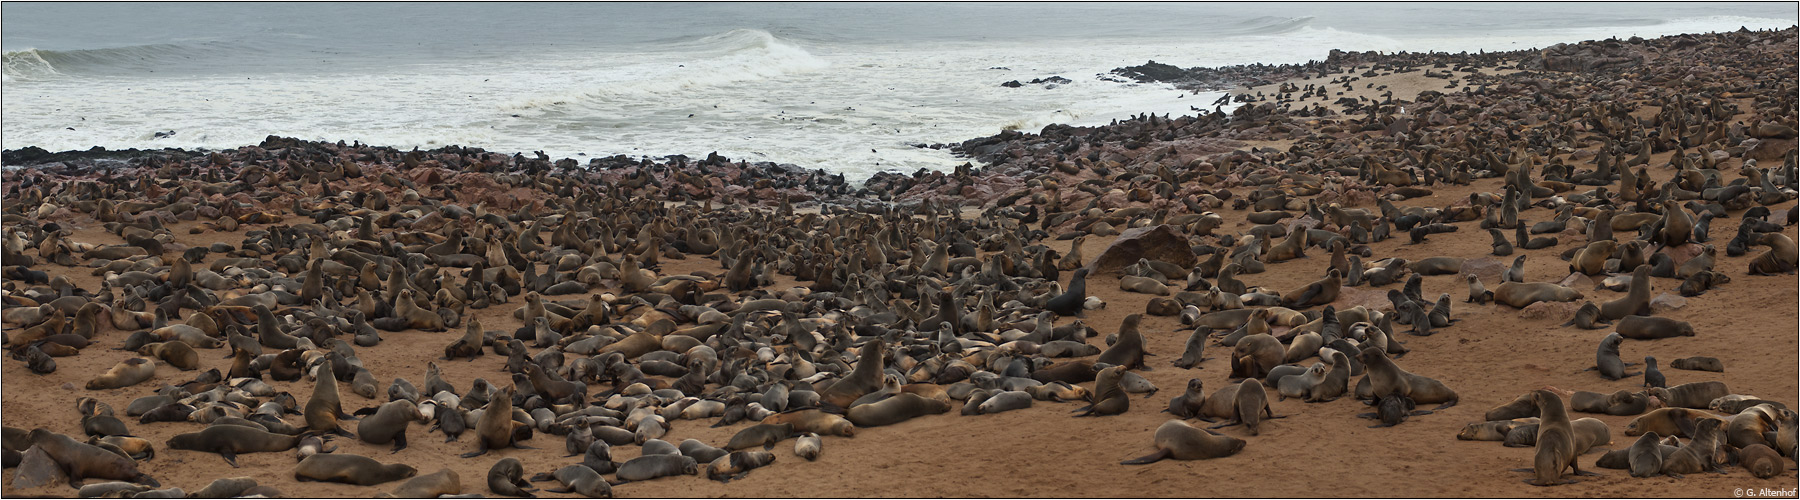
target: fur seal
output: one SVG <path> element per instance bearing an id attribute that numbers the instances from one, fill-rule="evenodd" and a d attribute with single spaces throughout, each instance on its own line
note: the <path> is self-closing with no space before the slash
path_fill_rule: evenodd
<path id="1" fill-rule="evenodd" d="M 1469 423 L 1457 435 L 1457 440 L 1488 441 L 1503 441 L 1514 428 L 1525 425 L 1534 425 L 1538 423 L 1538 419 L 1534 417 Z"/>
<path id="2" fill-rule="evenodd" d="M 764 418 L 760 423 L 767 424 L 775 424 L 788 423 L 793 425 L 792 432 L 811 433 L 847 437 L 855 437 L 855 425 L 842 416 L 815 409 L 804 409 L 780 413 Z"/>
<path id="3" fill-rule="evenodd" d="M 1539 410 L 1540 415 L 1533 468 L 1527 470 L 1535 473 L 1536 478 L 1525 482 L 1538 486 L 1548 486 L 1572 482 L 1563 479 L 1563 469 L 1569 469 L 1576 475 L 1591 475 L 1580 470 L 1577 460 L 1579 453 L 1577 439 L 1560 397 L 1549 390 L 1534 390 L 1534 400 Z"/>
<path id="4" fill-rule="evenodd" d="M 1203 326 L 1196 328 L 1190 335 L 1186 342 L 1182 356 L 1174 362 L 1174 367 L 1185 369 L 1196 368 L 1203 360 L 1210 359 L 1203 356 L 1207 340 L 1211 333 L 1211 329 Z"/>
<path id="5" fill-rule="evenodd" d="M 1652 432 L 1643 435 L 1625 450 L 1627 460 L 1626 464 L 1631 476 L 1636 477 L 1652 477 L 1661 474 L 1663 465 L 1662 438 L 1656 433 Z"/>
<path id="6" fill-rule="evenodd" d="M 1648 340 L 1668 338 L 1683 336 L 1695 336 L 1696 332 L 1690 323 L 1662 317 L 1631 315 L 1623 318 L 1617 324 L 1615 330 L 1625 338 L 1641 340 Z"/>
<path id="7" fill-rule="evenodd" d="M 124 360 L 110 369 L 106 373 L 87 382 L 86 389 L 91 390 L 100 390 L 113 389 L 132 386 L 150 379 L 154 376 L 155 362 L 149 358 L 135 357 Z"/>
<path id="8" fill-rule="evenodd" d="M 1254 379 L 1246 379 L 1239 384 L 1236 392 L 1233 396 L 1233 419 L 1211 428 L 1220 428 L 1243 423 L 1251 436 L 1259 435 L 1259 427 L 1264 415 L 1269 419 L 1284 418 L 1273 414 L 1266 397 L 1266 389 L 1261 383 Z"/>
<path id="9" fill-rule="evenodd" d="M 1603 328 L 1611 323 L 1599 320 L 1600 314 L 1600 308 L 1590 301 L 1583 304 L 1569 321 L 1560 326 L 1575 326 L 1581 329 L 1590 330 Z"/>
<path id="10" fill-rule="evenodd" d="M 312 394 L 305 406 L 304 413 L 307 429 L 315 432 L 336 434 L 350 436 L 350 434 L 339 426 L 339 418 L 350 418 L 342 412 L 336 377 L 333 374 L 333 363 L 328 360 L 323 362 Z"/>
<path id="11" fill-rule="evenodd" d="M 866 341 L 858 352 L 857 365 L 844 378 L 819 391 L 820 401 L 847 408 L 857 399 L 866 394 L 881 389 L 885 383 L 882 371 L 885 365 L 885 349 L 883 341 L 879 338 Z"/>
<path id="12" fill-rule="evenodd" d="M 187 450 L 217 453 L 230 465 L 237 468 L 236 455 L 240 453 L 277 452 L 293 449 L 298 445 L 300 436 L 290 436 L 272 433 L 262 429 L 233 425 L 213 425 L 199 432 L 180 434 L 168 440 L 165 445 L 168 449 Z"/>
<path id="13" fill-rule="evenodd" d="M 1634 270 L 1629 290 L 1626 296 L 1600 305 L 1598 319 L 1604 321 L 1616 320 L 1633 315 L 1648 315 L 1650 311 L 1651 288 L 1650 281 L 1651 265 L 1640 265 Z"/>
<path id="14" fill-rule="evenodd" d="M 1708 357 L 1697 356 L 1693 357 L 1681 358 L 1671 361 L 1670 366 L 1676 369 L 1701 371 L 1720 372 L 1724 372 L 1724 367 L 1722 362 L 1716 358 Z"/>
<path id="15" fill-rule="evenodd" d="M 801 435 L 797 440 L 795 448 L 795 455 L 803 458 L 808 461 L 815 461 L 820 454 L 822 449 L 822 440 L 818 434 L 809 432 Z"/>
<path id="16" fill-rule="evenodd" d="M 371 458 L 356 455 L 355 454 L 315 454 L 301 461 L 296 467 L 294 474 L 295 479 L 301 481 L 310 481 L 333 482 L 365 486 L 375 485 L 410 478 L 416 475 L 417 471 L 414 467 L 404 464 L 382 464 Z"/>
<path id="17" fill-rule="evenodd" d="M 1696 382 L 1664 388 L 1654 388 L 1649 390 L 1650 394 L 1660 399 L 1665 406 L 1680 408 L 1708 409 L 1712 401 L 1732 393 L 1724 382 L 1714 381 L 1706 382 Z"/>
<path id="18" fill-rule="evenodd" d="M 590 498 L 612 498 L 611 484 L 593 469 L 581 464 L 573 464 L 558 469 L 552 473 L 542 473 L 532 476 L 531 481 L 547 481 L 553 479 L 564 485 L 561 489 L 547 488 L 542 491 L 553 493 L 577 493 Z"/>
<path id="19" fill-rule="evenodd" d="M 611 484 L 616 485 L 634 481 L 643 481 L 667 476 L 686 475 L 693 475 L 698 473 L 698 464 L 692 457 L 676 454 L 666 454 L 664 455 L 645 455 L 630 460 L 621 465 L 615 475 L 616 479 Z"/>
<path id="20" fill-rule="evenodd" d="M 1412 399 L 1419 404 L 1442 403 L 1434 410 L 1441 410 L 1454 406 L 1459 400 L 1459 396 L 1440 381 L 1408 372 L 1402 369 L 1389 358 L 1384 351 L 1378 348 L 1370 348 L 1359 352 L 1359 359 L 1364 363 L 1366 374 L 1364 380 L 1369 382 L 1370 391 L 1368 396 L 1372 403 L 1390 394 L 1398 394 Z M 1364 398 L 1359 382 L 1357 398 Z"/>
<path id="21" fill-rule="evenodd" d="M 516 390 L 512 387 L 506 387 L 493 394 L 474 428 L 477 433 L 477 450 L 461 455 L 462 458 L 472 458 L 486 453 L 490 450 L 511 447 L 526 449 L 534 449 L 518 443 L 519 433 L 514 429 L 525 425 L 514 421 L 513 416 L 512 396 Z"/>
<path id="22" fill-rule="evenodd" d="M 1755 477 L 1763 479 L 1767 479 L 1783 473 L 1787 470 L 1786 463 L 1774 449 L 1762 444 L 1753 444 L 1743 448 L 1739 452 L 1739 463 Z"/>
<path id="23" fill-rule="evenodd" d="M 1557 302 L 1567 302 L 1583 298 L 1583 294 L 1577 290 L 1552 283 L 1535 283 L 1505 282 L 1494 289 L 1494 300 L 1498 303 L 1521 309 L 1534 303 L 1542 301 Z"/>
<path id="24" fill-rule="evenodd" d="M 858 427 L 872 427 L 895 424 L 916 417 L 931 414 L 941 414 L 949 411 L 949 403 L 942 401 L 904 392 L 878 402 L 866 404 L 850 408 L 845 417 Z"/>
<path id="25" fill-rule="evenodd" d="M 1569 267 L 1570 272 L 1591 276 L 1606 273 L 1605 261 L 1614 255 L 1617 249 L 1617 242 L 1610 240 L 1600 240 L 1591 242 L 1586 246 L 1577 250 L 1570 260 Z"/>
<path id="26" fill-rule="evenodd" d="M 70 486 L 79 486 L 87 478 L 125 481 L 160 488 L 160 483 L 138 470 L 134 461 L 96 446 L 81 443 L 70 437 L 39 428 L 31 431 L 25 440 L 30 446 L 37 447 L 59 466 L 68 479 Z"/>
<path id="27" fill-rule="evenodd" d="M 1119 383 L 1125 368 L 1118 366 L 1112 366 L 1101 370 L 1096 374 L 1095 387 L 1092 393 L 1091 404 L 1074 410 L 1074 412 L 1082 412 L 1079 416 L 1104 416 L 1121 414 L 1129 410 L 1129 399 L 1126 393 L 1120 388 Z"/>
<path id="28" fill-rule="evenodd" d="M 1596 356 L 1596 366 L 1589 369 L 1597 369 L 1603 378 L 1610 380 L 1617 380 L 1630 376 L 1638 375 L 1638 373 L 1625 373 L 1625 366 L 1633 365 L 1637 363 L 1624 363 L 1620 356 L 1619 347 L 1623 339 L 1619 333 L 1615 332 L 1607 335 L 1600 341 Z"/>
<path id="29" fill-rule="evenodd" d="M 1144 336 L 1137 330 L 1142 314 L 1132 314 L 1126 316 L 1122 321 L 1119 331 L 1118 341 L 1100 355 L 1096 362 L 1122 366 L 1127 370 L 1137 368 L 1149 369 L 1143 364 L 1143 359 L 1147 354 L 1144 349 Z"/>
<path id="30" fill-rule="evenodd" d="M 723 482 L 743 478 L 753 469 L 765 466 L 775 461 L 775 455 L 767 451 L 737 451 L 716 459 L 709 463 L 704 472 L 706 478 Z"/>
<path id="31" fill-rule="evenodd" d="M 198 353 L 190 346 L 184 342 L 178 341 L 171 341 L 147 344 L 138 350 L 139 354 L 153 356 L 181 370 L 188 371 L 194 370 L 200 367 Z"/>
<path id="32" fill-rule="evenodd" d="M 490 469 L 486 477 L 486 483 L 490 491 L 497 495 L 513 497 L 535 497 L 531 492 L 536 490 L 523 478 L 523 464 L 518 458 L 508 457 L 496 462 Z"/>
<path id="33" fill-rule="evenodd" d="M 1692 438 L 1688 443 L 1664 458 L 1662 473 L 1673 476 L 1716 470 L 1724 464 L 1726 455 L 1723 441 L 1724 433 L 1720 428 L 1723 421 L 1716 419 L 1705 419 L 1696 423 Z"/>
<path id="34" fill-rule="evenodd" d="M 458 495 L 463 491 L 458 474 L 450 469 L 446 468 L 430 474 L 417 476 L 405 481 L 388 494 L 395 498 L 438 498 L 443 495 Z"/>
<path id="35" fill-rule="evenodd" d="M 1185 393 L 1171 399 L 1169 406 L 1165 411 L 1183 419 L 1198 417 L 1205 402 L 1204 385 L 1200 379 L 1194 378 L 1187 381 Z"/>
<path id="36" fill-rule="evenodd" d="M 1271 369 L 1281 364 L 1286 355 L 1286 350 L 1275 337 L 1265 333 L 1260 333 L 1240 338 L 1234 347 L 1230 376 L 1234 378 L 1252 378 L 1259 379 L 1265 377 Z"/>
<path id="37" fill-rule="evenodd" d="M 1667 387 L 1666 379 L 1658 368 L 1656 359 L 1652 356 L 1645 356 L 1644 361 L 1645 365 L 1644 376 L 1644 386 L 1654 388 Z"/>
<path id="38" fill-rule="evenodd" d="M 1629 421 L 1623 435 L 1636 436 L 1651 432 L 1666 436 L 1695 437 L 1694 430 L 1700 420 L 1718 420 L 1719 417 L 1707 412 L 1683 407 L 1670 407 L 1655 410 Z"/>
<path id="39" fill-rule="evenodd" d="M 1242 450 L 1246 441 L 1192 426 L 1180 420 L 1170 420 L 1159 426 L 1154 435 L 1153 441 L 1157 451 L 1143 457 L 1121 461 L 1122 465 L 1137 465 L 1153 463 L 1168 458 L 1179 460 L 1196 460 L 1218 458 L 1232 455 Z"/>
<path id="40" fill-rule="evenodd" d="M 724 448 L 729 451 L 733 451 L 751 448 L 757 446 L 762 446 L 766 449 L 771 448 L 777 443 L 791 437 L 795 434 L 795 426 L 791 423 L 781 423 L 775 424 L 763 423 L 746 428 L 735 434 Z M 851 410 L 859 409 L 870 405 L 863 405 Z M 915 395 L 905 394 L 909 396 L 918 397 Z"/>
<path id="41" fill-rule="evenodd" d="M 410 400 L 391 401 L 373 409 L 372 416 L 362 418 L 358 423 L 356 433 L 359 440 L 372 444 L 382 444 L 393 443 L 392 452 L 397 452 L 407 447 L 406 431 L 409 424 L 415 422 L 424 422 L 428 420 L 421 412 L 417 405 Z"/>
<path id="42" fill-rule="evenodd" d="M 1469 288 L 1468 297 L 1464 303 L 1472 302 L 1480 305 L 1484 305 L 1493 300 L 1493 292 L 1486 289 L 1476 274 L 1471 273 L 1464 276 Z"/>

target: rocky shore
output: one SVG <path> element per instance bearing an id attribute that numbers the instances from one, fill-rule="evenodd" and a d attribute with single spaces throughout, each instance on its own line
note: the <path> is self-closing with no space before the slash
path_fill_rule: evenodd
<path id="1" fill-rule="evenodd" d="M 554 159 L 460 147 L 414 150 L 278 138 L 226 151 L 3 151 L 0 245 L 4 273 L 3 494 L 112 497 L 355 496 L 1084 496 L 1319 496 L 1447 496 L 1716 496 L 1738 487 L 1792 488 L 1800 383 L 1796 226 L 1797 29 L 1569 43 L 1531 52 L 1394 54 L 1333 52 L 1315 63 L 1184 69 L 1154 63 L 1119 69 L 1117 75 L 1231 93 L 1196 116 L 1141 116 L 1103 126 L 1009 131 L 948 146 L 971 161 L 947 172 L 880 173 L 858 187 L 823 171 L 718 157 Z M 1596 477 L 1540 466 L 1545 453 Z"/>

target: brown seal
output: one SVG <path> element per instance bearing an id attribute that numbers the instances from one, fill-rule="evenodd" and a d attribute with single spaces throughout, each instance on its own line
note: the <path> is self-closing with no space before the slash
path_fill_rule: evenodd
<path id="1" fill-rule="evenodd" d="M 885 363 L 885 348 L 881 339 L 877 338 L 868 341 L 859 349 L 857 363 L 849 375 L 819 391 L 820 400 L 841 407 L 848 408 L 857 398 L 880 389 L 884 383 L 883 371 Z"/>
<path id="2" fill-rule="evenodd" d="M 471 361 L 483 354 L 483 330 L 481 322 L 477 319 L 471 319 L 466 326 L 465 335 L 444 348 L 445 360 L 453 360 L 466 357 Z"/>
<path id="3" fill-rule="evenodd" d="M 136 460 L 146 460 L 154 458 L 155 452 L 151 442 L 145 439 L 134 437 L 118 435 L 110 435 L 110 436 L 90 438 L 89 444 L 98 446 L 102 444 L 115 447 L 126 453 L 127 457 Z"/>
<path id="4" fill-rule="evenodd" d="M 1668 338 L 1683 336 L 1695 336 L 1696 332 L 1690 323 L 1662 317 L 1631 315 L 1620 319 L 1615 327 L 1616 332 L 1625 338 L 1640 340 L 1648 340 Z"/>
<path id="5" fill-rule="evenodd" d="M 1698 422 L 1694 430 L 1693 437 L 1689 442 L 1664 459 L 1662 473 L 1673 476 L 1716 470 L 1724 465 L 1727 453 L 1724 448 L 1724 432 L 1720 428 L 1723 421 L 1715 419 L 1706 419 Z"/>
<path id="6" fill-rule="evenodd" d="M 1244 336 L 1236 343 L 1231 361 L 1231 369 L 1230 376 L 1234 378 L 1248 378 L 1259 379 L 1265 377 L 1271 369 L 1281 364 L 1287 353 L 1280 342 L 1273 336 L 1265 333 Z"/>
<path id="7" fill-rule="evenodd" d="M 855 425 L 842 416 L 814 409 L 786 411 L 762 419 L 761 424 L 778 424 L 787 423 L 793 425 L 792 432 L 809 433 L 847 437 L 855 437 Z"/>
<path id="8" fill-rule="evenodd" d="M 154 376 L 155 362 L 149 358 L 135 357 L 124 360 L 110 369 L 106 373 L 87 382 L 86 389 L 91 390 L 98 390 L 113 389 L 131 386 L 148 380 Z"/>
<path id="9" fill-rule="evenodd" d="M 1470 273 L 1465 276 L 1468 285 L 1469 293 L 1468 297 L 1465 302 L 1472 302 L 1480 305 L 1484 305 L 1493 300 L 1493 292 L 1486 289 L 1476 274 Z"/>
<path id="10" fill-rule="evenodd" d="M 99 447 L 78 442 L 70 437 L 39 428 L 31 431 L 26 438 L 28 445 L 37 447 L 59 466 L 66 475 L 71 486 L 78 486 L 87 478 L 126 481 L 160 488 L 160 483 L 138 470 L 133 460 L 105 450 Z"/>
<path id="11" fill-rule="evenodd" d="M 237 467 L 236 457 L 237 453 L 277 452 L 295 449 L 301 436 L 290 436 L 272 433 L 256 428 L 234 425 L 213 425 L 199 432 L 180 434 L 168 440 L 165 445 L 171 449 L 217 453 L 230 465 Z"/>
<path id="12" fill-rule="evenodd" d="M 1503 441 L 1514 428 L 1525 425 L 1534 425 L 1540 422 L 1535 416 L 1515 419 L 1469 423 L 1457 435 L 1457 440 L 1488 441 Z"/>
<path id="13" fill-rule="evenodd" d="M 900 393 L 881 401 L 853 407 L 846 414 L 846 418 L 858 427 L 872 427 L 895 424 L 916 417 L 931 414 L 941 414 L 949 411 L 949 403 L 909 393 Z"/>
<path id="14" fill-rule="evenodd" d="M 146 344 L 138 350 L 139 354 L 153 356 L 164 361 L 177 368 L 185 371 L 194 370 L 200 367 L 199 356 L 193 348 L 184 342 L 178 341 L 163 342 Z"/>
<path id="15" fill-rule="evenodd" d="M 1542 301 L 1555 302 L 1567 302 L 1583 298 L 1583 294 L 1577 290 L 1552 283 L 1536 283 L 1504 282 L 1494 289 L 1494 300 L 1498 303 L 1521 309 L 1534 303 Z"/>
<path id="16" fill-rule="evenodd" d="M 1330 304 L 1336 300 L 1341 290 L 1343 282 L 1342 273 L 1336 269 L 1329 269 L 1326 278 L 1313 282 L 1289 292 L 1281 297 L 1281 303 L 1286 307 L 1296 309 L 1303 309 L 1318 305 Z"/>
<path id="17" fill-rule="evenodd" d="M 630 460 L 621 465 L 615 475 L 616 480 L 610 484 L 616 485 L 623 484 L 627 482 L 648 480 L 666 476 L 689 475 L 697 474 L 699 469 L 697 462 L 694 458 L 677 454 L 668 454 L 664 455 L 644 455 Z"/>
<path id="18" fill-rule="evenodd" d="M 1525 470 L 1535 473 L 1536 479 L 1524 481 L 1537 486 L 1548 486 L 1573 482 L 1562 478 L 1564 469 L 1571 469 L 1575 475 L 1584 475 L 1577 462 L 1580 452 L 1576 436 L 1561 398 L 1553 392 L 1541 389 L 1534 391 L 1534 400 L 1538 407 L 1540 415 L 1533 468 Z"/>
<path id="19" fill-rule="evenodd" d="M 1724 372 L 1724 367 L 1722 361 L 1711 357 L 1696 356 L 1673 360 L 1669 366 L 1676 369 L 1688 370 L 1718 372 Z"/>
<path id="20" fill-rule="evenodd" d="M 428 421 L 416 404 L 409 400 L 402 399 L 389 402 L 372 409 L 372 416 L 365 417 L 358 421 L 356 433 L 359 440 L 372 444 L 382 444 L 393 443 L 393 453 L 407 448 L 406 430 L 409 424 L 415 422 L 423 423 Z M 365 411 L 359 410 L 358 414 L 365 414 Z"/>
<path id="21" fill-rule="evenodd" d="M 1650 315 L 1651 283 L 1651 265 L 1640 265 L 1634 270 L 1629 290 L 1626 296 L 1600 305 L 1598 319 L 1602 321 L 1611 321 L 1634 315 Z"/>
<path id="22" fill-rule="evenodd" d="M 1580 249 L 1571 257 L 1569 265 L 1570 272 L 1591 276 L 1606 273 L 1605 262 L 1614 255 L 1617 249 L 1617 242 L 1610 240 L 1591 241 L 1587 246 Z"/>
<path id="23" fill-rule="evenodd" d="M 1165 411 L 1183 419 L 1198 417 L 1205 402 L 1204 385 L 1199 378 L 1191 378 L 1186 385 L 1186 390 L 1183 394 L 1171 399 L 1169 406 Z"/>
<path id="24" fill-rule="evenodd" d="M 762 446 L 766 449 L 772 448 L 774 444 L 794 436 L 796 432 L 793 423 L 763 423 L 746 428 L 735 434 L 723 449 L 733 451 Z"/>
<path id="25" fill-rule="evenodd" d="M 817 433 L 805 433 L 798 437 L 794 451 L 796 456 L 803 458 L 808 461 L 815 461 L 822 451 L 822 440 Z"/>
<path id="26" fill-rule="evenodd" d="M 532 476 L 531 481 L 544 481 L 555 479 L 564 486 L 559 489 L 547 488 L 543 491 L 554 493 L 577 493 L 592 498 L 612 498 L 611 485 L 595 470 L 585 465 L 579 464 L 573 464 L 559 469 L 549 474 L 542 473 Z"/>
<path id="27" fill-rule="evenodd" d="M 350 417 L 343 413 L 337 383 L 333 370 L 332 362 L 328 360 L 320 367 L 314 390 L 303 411 L 308 430 L 321 433 L 330 433 L 349 436 L 351 435 L 339 426 L 339 419 Z"/>
<path id="28" fill-rule="evenodd" d="M 1671 387 L 1649 389 L 1650 395 L 1660 399 L 1665 406 L 1680 408 L 1708 409 L 1712 401 L 1732 393 L 1724 382 L 1714 381 L 1689 383 Z"/>
<path id="29" fill-rule="evenodd" d="M 364 486 L 375 485 L 410 478 L 416 475 L 417 471 L 414 467 L 404 464 L 383 464 L 371 458 L 355 455 L 353 454 L 313 454 L 297 464 L 294 474 L 296 480 L 305 481 L 336 482 Z"/>
<path id="30" fill-rule="evenodd" d="M 1665 436 L 1694 437 L 1698 422 L 1705 420 L 1721 420 L 1719 417 L 1708 412 L 1688 408 L 1675 407 L 1657 409 L 1628 422 L 1624 435 L 1629 436 L 1637 436 L 1652 432 Z"/>
<path id="31" fill-rule="evenodd" d="M 750 470 L 768 465 L 775 461 L 775 455 L 767 451 L 736 451 L 724 456 L 720 457 L 710 462 L 703 473 L 706 478 L 726 482 L 747 476 Z"/>
<path id="32" fill-rule="evenodd" d="M 1774 449 L 1762 444 L 1753 444 L 1743 448 L 1739 452 L 1739 463 L 1755 477 L 1765 479 L 1773 477 L 1786 471 L 1786 463 L 1781 456 Z"/>
<path id="33" fill-rule="evenodd" d="M 1254 379 L 1246 379 L 1238 384 L 1238 389 L 1232 399 L 1233 413 L 1232 420 L 1212 427 L 1220 428 L 1243 423 L 1251 436 L 1259 435 L 1259 427 L 1264 415 L 1269 419 L 1284 418 L 1273 414 L 1266 396 L 1266 389 L 1261 383 Z"/>
<path id="34" fill-rule="evenodd" d="M 1373 348 L 1361 350 L 1358 356 L 1365 366 L 1366 375 L 1362 381 L 1368 384 L 1369 392 L 1365 395 L 1360 381 L 1356 393 L 1356 397 L 1371 399 L 1371 403 L 1378 403 L 1379 399 L 1390 394 L 1396 394 L 1410 398 L 1419 404 L 1442 403 L 1434 410 L 1441 410 L 1454 406 L 1459 400 L 1458 394 L 1437 380 L 1408 372 L 1402 369 L 1391 360 L 1382 349 Z"/>
<path id="35" fill-rule="evenodd" d="M 1590 330 L 1603 328 L 1610 325 L 1610 322 L 1602 321 L 1598 319 L 1600 315 L 1600 308 L 1590 301 L 1588 301 L 1581 306 L 1570 320 L 1560 326 L 1574 326 L 1581 329 Z"/>
<path id="36" fill-rule="evenodd" d="M 458 473 L 446 468 L 430 474 L 417 476 L 405 481 L 388 494 L 395 498 L 437 498 L 441 495 L 457 495 L 462 493 L 462 487 Z"/>
<path id="37" fill-rule="evenodd" d="M 492 395 L 474 429 L 477 434 L 477 450 L 461 455 L 462 458 L 472 458 L 486 453 L 490 450 L 511 447 L 526 449 L 533 449 L 532 447 L 520 445 L 517 440 L 521 438 L 516 429 L 524 425 L 514 421 L 512 399 L 515 388 L 510 386 L 500 389 Z"/>
<path id="38" fill-rule="evenodd" d="M 1099 416 L 1116 415 L 1126 412 L 1129 408 L 1129 397 L 1120 387 L 1119 382 L 1125 369 L 1120 366 L 1113 366 L 1100 370 L 1097 374 L 1091 404 L 1077 409 L 1073 412 L 1082 412 L 1079 416 Z"/>
<path id="39" fill-rule="evenodd" d="M 1142 360 L 1146 354 L 1144 347 L 1144 336 L 1137 330 L 1142 314 L 1130 314 L 1123 319 L 1118 334 L 1118 340 L 1097 358 L 1096 362 L 1122 366 L 1127 370 L 1137 368 L 1146 368 Z"/>
<path id="40" fill-rule="evenodd" d="M 1122 461 L 1121 464 L 1128 465 L 1150 464 L 1167 458 L 1178 460 L 1196 460 L 1218 458 L 1232 455 L 1242 450 L 1247 442 L 1243 440 L 1194 427 L 1180 420 L 1170 420 L 1159 426 L 1154 435 L 1154 444 L 1158 451 L 1139 458 Z"/>
<path id="41" fill-rule="evenodd" d="M 497 495 L 515 497 L 534 497 L 530 492 L 535 491 L 523 476 L 523 464 L 518 458 L 508 457 L 496 462 L 490 469 L 486 477 L 487 485 L 490 491 Z"/>

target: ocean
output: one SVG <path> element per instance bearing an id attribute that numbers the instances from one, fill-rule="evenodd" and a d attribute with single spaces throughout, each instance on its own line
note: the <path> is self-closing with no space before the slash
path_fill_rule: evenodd
<path id="1" fill-rule="evenodd" d="M 779 162 L 843 173 L 854 182 L 880 171 L 944 170 L 967 161 L 917 144 L 954 143 L 1008 129 L 1036 131 L 1053 122 L 1091 126 L 1142 112 L 1189 114 L 1220 96 L 1107 78 L 1109 69 L 1152 61 L 1184 67 L 1322 60 L 1330 49 L 1394 51 L 1515 50 L 1590 39 L 1788 27 L 1797 21 L 1794 3 L 847 3 L 8 3 L 0 7 L 0 46 L 5 52 L 0 147 L 36 146 L 53 151 L 92 148 L 228 148 L 256 144 L 269 135 L 423 149 L 462 144 L 506 153 L 542 151 L 554 158 L 723 154 L 734 159 Z M 1054 76 L 1067 83 L 1027 83 Z"/>

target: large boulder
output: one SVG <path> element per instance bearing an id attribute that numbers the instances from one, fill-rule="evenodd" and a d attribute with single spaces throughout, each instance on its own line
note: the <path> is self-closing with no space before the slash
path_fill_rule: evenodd
<path id="1" fill-rule="evenodd" d="M 1190 268 L 1195 264 L 1196 259 L 1186 238 L 1172 225 L 1162 225 L 1131 229 L 1123 232 L 1087 266 L 1091 273 L 1113 272 L 1135 263 L 1141 258 L 1164 261 L 1185 268 Z"/>

